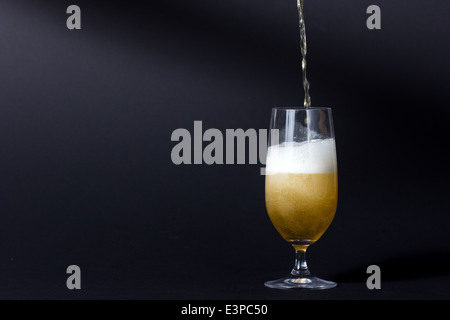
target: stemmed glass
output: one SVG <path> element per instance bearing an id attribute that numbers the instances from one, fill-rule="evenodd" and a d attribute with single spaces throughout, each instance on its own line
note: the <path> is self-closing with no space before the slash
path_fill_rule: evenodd
<path id="1" fill-rule="evenodd" d="M 337 283 L 324 280 L 311 275 L 306 262 L 306 251 L 308 247 L 319 239 L 330 225 L 336 212 L 338 195 L 337 170 L 337 163 L 332 114 L 331 108 L 273 108 L 271 117 L 269 145 L 266 164 L 266 179 L 265 194 L 267 211 L 272 223 L 281 236 L 295 248 L 295 264 L 290 274 L 286 277 L 276 280 L 265 282 L 266 287 L 282 289 L 300 288 L 311 289 L 324 289 L 336 287 Z"/>

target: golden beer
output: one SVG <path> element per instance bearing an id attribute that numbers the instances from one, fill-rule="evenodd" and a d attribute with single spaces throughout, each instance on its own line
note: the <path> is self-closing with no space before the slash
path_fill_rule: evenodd
<path id="1" fill-rule="evenodd" d="M 318 240 L 330 225 L 334 217 L 337 207 L 337 172 L 332 173 L 310 174 L 301 174 L 279 173 L 266 176 L 266 206 L 271 221 L 277 230 L 285 240 L 293 244 L 312 243 Z"/>
<path id="2" fill-rule="evenodd" d="M 311 244 L 318 240 L 327 229 L 333 220 L 337 207 L 338 193 L 337 170 L 334 140 L 324 140 L 322 141 L 285 144 L 281 146 L 271 147 L 268 152 L 265 199 L 267 211 L 272 223 L 284 239 L 294 245 L 304 245 Z"/>

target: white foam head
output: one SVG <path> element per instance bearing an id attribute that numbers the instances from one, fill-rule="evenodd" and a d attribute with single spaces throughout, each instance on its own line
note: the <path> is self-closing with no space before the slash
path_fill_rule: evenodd
<path id="1" fill-rule="evenodd" d="M 333 173 L 337 171 L 337 167 L 335 143 L 334 139 L 327 139 L 323 140 L 313 140 L 310 142 L 286 142 L 278 145 L 270 146 L 267 153 L 266 170 L 267 174 L 283 173 L 306 174 Z"/>

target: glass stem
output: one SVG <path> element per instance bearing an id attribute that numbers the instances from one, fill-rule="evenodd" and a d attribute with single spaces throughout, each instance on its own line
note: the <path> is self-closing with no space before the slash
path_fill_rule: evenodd
<path id="1" fill-rule="evenodd" d="M 291 272 L 291 275 L 297 277 L 306 277 L 311 275 L 311 274 L 308 268 L 306 260 L 306 251 L 308 247 L 308 245 L 303 245 L 305 246 L 294 246 L 295 250 L 295 265 Z"/>

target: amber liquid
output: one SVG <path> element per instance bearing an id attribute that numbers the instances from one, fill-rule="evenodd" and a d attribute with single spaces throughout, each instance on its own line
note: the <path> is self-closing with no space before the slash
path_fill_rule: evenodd
<path id="1" fill-rule="evenodd" d="M 301 44 L 302 64 L 301 62 L 302 70 L 302 75 L 303 85 L 305 96 L 304 103 L 304 107 L 307 108 L 311 107 L 311 99 L 309 91 L 310 89 L 310 84 L 307 78 L 306 72 L 307 68 L 306 56 L 307 54 L 307 47 L 306 26 L 304 16 L 303 4 L 303 0 L 297 0 L 297 4 L 299 16 L 300 38 Z"/>
<path id="2" fill-rule="evenodd" d="M 311 244 L 318 240 L 327 229 L 333 220 L 337 207 L 338 192 L 337 173 L 305 174 L 278 173 L 266 175 L 266 207 L 270 218 L 274 226 L 284 239 L 294 245 Z"/>

